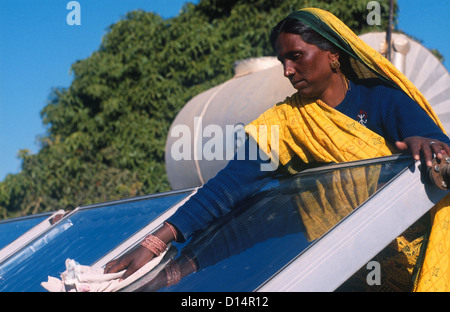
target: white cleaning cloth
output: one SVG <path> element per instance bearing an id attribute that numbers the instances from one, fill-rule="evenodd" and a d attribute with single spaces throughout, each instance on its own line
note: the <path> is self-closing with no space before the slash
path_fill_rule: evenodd
<path id="1" fill-rule="evenodd" d="M 120 279 L 126 270 L 115 273 L 103 274 L 103 268 L 93 268 L 89 266 L 80 265 L 76 261 L 69 259 L 65 260 L 66 270 L 61 275 L 61 279 L 49 276 L 47 282 L 42 282 L 41 285 L 47 290 L 51 292 L 115 292 L 120 290 L 129 285 L 148 273 L 160 263 L 167 251 L 167 250 L 159 256 L 153 259 L 130 276 L 121 281 Z M 171 261 L 168 258 L 165 262 Z"/>

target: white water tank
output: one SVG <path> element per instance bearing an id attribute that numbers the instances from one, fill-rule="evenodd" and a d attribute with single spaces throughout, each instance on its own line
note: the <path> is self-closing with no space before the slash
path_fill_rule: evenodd
<path id="1" fill-rule="evenodd" d="M 450 134 L 450 75 L 442 63 L 427 49 L 422 45 L 401 33 L 392 33 L 392 62 L 419 90 L 429 102 L 433 109 L 440 119 L 447 133 Z M 386 34 L 383 32 L 370 32 L 359 37 L 373 48 L 379 50 L 385 40 Z"/>
<path id="2" fill-rule="evenodd" d="M 168 178 L 172 189 L 180 189 L 202 185 L 224 167 L 230 158 L 226 155 L 234 155 L 235 149 L 244 142 L 240 139 L 244 133 L 243 127 L 255 119 L 262 113 L 296 91 L 284 76 L 281 64 L 275 57 L 263 57 L 244 60 L 235 63 L 235 74 L 233 78 L 192 98 L 181 110 L 172 124 L 167 138 L 165 159 Z M 184 139 L 187 144 L 183 147 L 190 148 L 189 154 L 184 151 L 188 156 L 181 160 L 176 160 L 180 157 L 180 145 Z M 227 139 L 234 141 L 233 147 L 226 146 Z M 222 151 L 215 150 L 220 143 Z M 207 159 L 212 156 L 216 156 L 214 160 Z M 212 150 L 215 155 L 208 155 Z"/>

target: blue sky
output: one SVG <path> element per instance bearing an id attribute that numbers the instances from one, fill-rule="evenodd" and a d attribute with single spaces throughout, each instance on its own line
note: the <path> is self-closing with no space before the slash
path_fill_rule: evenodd
<path id="1" fill-rule="evenodd" d="M 78 0 L 81 7 L 81 25 L 68 25 L 66 19 L 71 10 L 65 9 L 70 0 L 0 0 L 0 182 L 4 179 L 8 173 L 18 173 L 21 165 L 16 153 L 21 149 L 27 149 L 34 153 L 38 152 L 37 136 L 46 134 L 40 114 L 53 87 L 68 87 L 71 82 L 70 67 L 75 61 L 89 57 L 100 45 L 102 36 L 106 33 L 107 27 L 115 23 L 129 11 L 140 8 L 146 11 L 153 11 L 165 18 L 176 16 L 185 2 L 198 2 L 198 0 L 187 1 L 183 0 Z M 446 60 L 444 64 L 450 72 L 450 65 L 450 0 L 397 0 L 400 8 L 398 18 L 399 24 L 398 28 L 415 37 L 421 39 L 425 47 L 438 49 Z"/>

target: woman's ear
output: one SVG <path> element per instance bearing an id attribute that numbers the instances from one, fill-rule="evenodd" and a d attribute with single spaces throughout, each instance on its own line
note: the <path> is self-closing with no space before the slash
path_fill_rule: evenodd
<path id="1" fill-rule="evenodd" d="M 340 65 L 339 58 L 340 56 L 338 52 L 333 52 L 329 51 L 329 55 L 328 53 L 330 63 L 330 67 L 333 69 L 339 69 Z"/>

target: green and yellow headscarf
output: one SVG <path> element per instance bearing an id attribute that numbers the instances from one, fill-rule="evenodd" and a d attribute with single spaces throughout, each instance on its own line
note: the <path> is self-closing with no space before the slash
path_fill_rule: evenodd
<path id="1" fill-rule="evenodd" d="M 316 162 L 340 162 L 364 159 L 390 155 L 394 150 L 392 146 L 388 146 L 383 138 L 319 100 L 313 101 L 302 98 L 296 93 L 266 112 L 246 127 L 246 132 L 262 146 L 267 147 L 266 152 L 273 158 L 278 158 L 283 168 L 292 173 L 298 172 L 298 164 Z M 297 19 L 313 29 L 350 56 L 350 62 L 353 69 L 360 79 L 377 77 L 401 89 L 426 111 L 436 124 L 444 131 L 444 128 L 428 102 L 418 89 L 389 61 L 362 40 L 341 21 L 331 13 L 317 8 L 308 8 L 291 13 L 288 17 Z M 279 146 L 270 145 L 270 134 L 274 125 L 279 131 Z M 267 132 L 260 132 L 260 126 L 268 126 Z"/>

